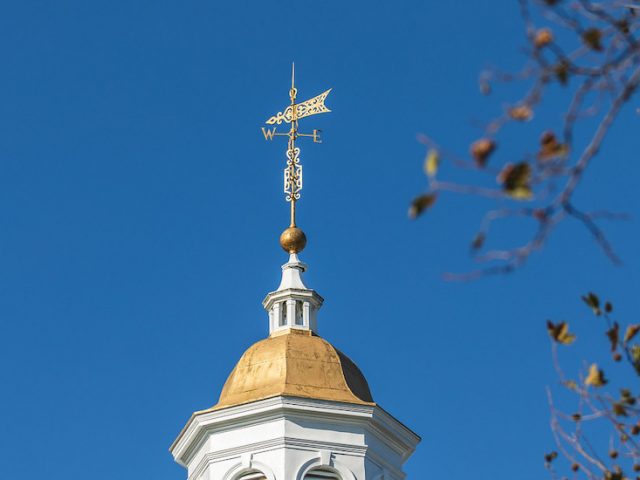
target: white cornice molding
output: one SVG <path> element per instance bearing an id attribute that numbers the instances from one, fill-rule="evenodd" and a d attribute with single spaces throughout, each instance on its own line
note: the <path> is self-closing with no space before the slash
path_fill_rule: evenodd
<path id="1" fill-rule="evenodd" d="M 325 300 L 314 290 L 310 289 L 289 288 L 275 291 L 267 294 L 262 303 L 264 308 L 268 310 L 272 307 L 274 303 L 290 298 L 307 299 L 312 302 L 315 307 L 319 309 Z"/>
<path id="2" fill-rule="evenodd" d="M 359 424 L 376 436 L 381 438 L 405 459 L 413 452 L 421 438 L 381 408 L 377 406 L 361 405 L 281 396 L 218 410 L 207 410 L 193 414 L 179 435 L 170 447 L 170 451 L 178 463 L 185 466 L 206 437 L 208 430 L 220 431 L 258 424 L 284 418 L 296 418 L 352 424 Z"/>
<path id="3" fill-rule="evenodd" d="M 374 412 L 374 416 L 371 428 L 376 430 L 380 436 L 387 438 L 398 453 L 402 456 L 403 462 L 407 460 L 413 453 L 418 444 L 421 440 L 421 437 L 411 430 L 381 407 L 376 405 Z"/>

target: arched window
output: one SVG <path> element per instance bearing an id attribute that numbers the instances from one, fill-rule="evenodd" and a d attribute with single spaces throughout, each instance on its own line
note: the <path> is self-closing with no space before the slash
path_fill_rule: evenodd
<path id="1" fill-rule="evenodd" d="M 315 468 L 309 472 L 305 475 L 304 480 L 341 480 L 340 476 L 332 471 L 324 468 Z"/>
<path id="2" fill-rule="evenodd" d="M 237 480 L 266 480 L 266 479 L 265 475 L 260 472 L 256 471 L 247 473 L 241 475 Z"/>

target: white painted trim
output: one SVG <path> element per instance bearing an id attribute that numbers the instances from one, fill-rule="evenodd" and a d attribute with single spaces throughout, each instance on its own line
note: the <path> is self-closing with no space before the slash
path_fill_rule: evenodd
<path id="1" fill-rule="evenodd" d="M 384 473 L 379 474 L 383 476 L 384 480 L 402 479 L 406 478 L 406 474 L 401 470 L 397 468 L 375 453 L 375 452 L 369 451 L 367 453 L 368 460 L 374 464 Z"/>
<path id="2" fill-rule="evenodd" d="M 382 438 L 407 460 L 420 440 L 418 436 L 378 406 L 361 405 L 291 397 L 274 397 L 268 399 L 218 410 L 198 412 L 192 416 L 183 430 L 170 448 L 171 453 L 179 464 L 186 466 L 195 450 L 210 429 L 217 431 L 262 423 L 266 421 L 293 417 L 314 419 L 363 425 L 374 434 Z"/>
<path id="3" fill-rule="evenodd" d="M 327 468 L 332 470 L 340 476 L 342 480 L 357 480 L 352 471 L 340 463 L 332 459 L 327 463 L 323 462 L 320 456 L 304 463 L 300 468 L 294 480 L 304 480 L 305 475 L 315 468 Z"/>
<path id="4" fill-rule="evenodd" d="M 256 470 L 264 474 L 267 480 L 277 480 L 272 470 L 266 465 L 261 462 L 257 461 L 251 461 L 250 466 L 246 466 L 241 462 L 235 465 L 230 469 L 226 473 L 221 480 L 236 480 L 240 478 L 240 476 L 248 473 L 252 473 Z"/>

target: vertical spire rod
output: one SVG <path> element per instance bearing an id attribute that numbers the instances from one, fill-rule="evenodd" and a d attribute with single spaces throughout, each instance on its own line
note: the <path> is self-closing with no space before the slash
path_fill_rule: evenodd
<path id="1" fill-rule="evenodd" d="M 298 127 L 296 102 L 297 90 L 295 87 L 295 63 L 292 61 L 292 70 L 290 96 L 292 113 L 291 126 L 289 133 L 288 152 L 288 157 L 290 161 L 288 166 L 289 174 L 288 180 L 290 189 L 292 193 L 290 203 L 290 227 L 296 227 L 296 196 L 294 192 L 296 191 L 297 175 L 294 158 L 295 158 L 295 143 L 297 136 Z"/>

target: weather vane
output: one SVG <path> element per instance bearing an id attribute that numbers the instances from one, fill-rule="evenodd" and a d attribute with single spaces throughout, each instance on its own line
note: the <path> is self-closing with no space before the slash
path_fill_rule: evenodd
<path id="1" fill-rule="evenodd" d="M 303 231 L 296 226 L 296 203 L 300 198 L 303 184 L 302 175 L 302 166 L 300 162 L 300 148 L 295 143 L 298 137 L 311 137 L 314 143 L 321 143 L 320 130 L 315 129 L 310 133 L 302 133 L 298 131 L 298 122 L 301 118 L 331 111 L 325 106 L 324 102 L 331 89 L 324 92 L 319 95 L 301 103 L 296 103 L 297 91 L 295 87 L 295 66 L 292 64 L 292 74 L 291 87 L 289 94 L 291 103 L 285 110 L 269 118 L 265 123 L 269 125 L 279 125 L 283 122 L 291 124 L 288 133 L 280 133 L 276 131 L 277 127 L 269 128 L 262 127 L 262 132 L 266 140 L 272 140 L 276 136 L 288 137 L 288 145 L 286 153 L 287 160 L 284 172 L 284 190 L 286 202 L 290 202 L 290 226 L 282 234 L 280 238 L 280 244 L 284 250 L 292 254 L 302 251 L 306 243 L 306 237 Z"/>

